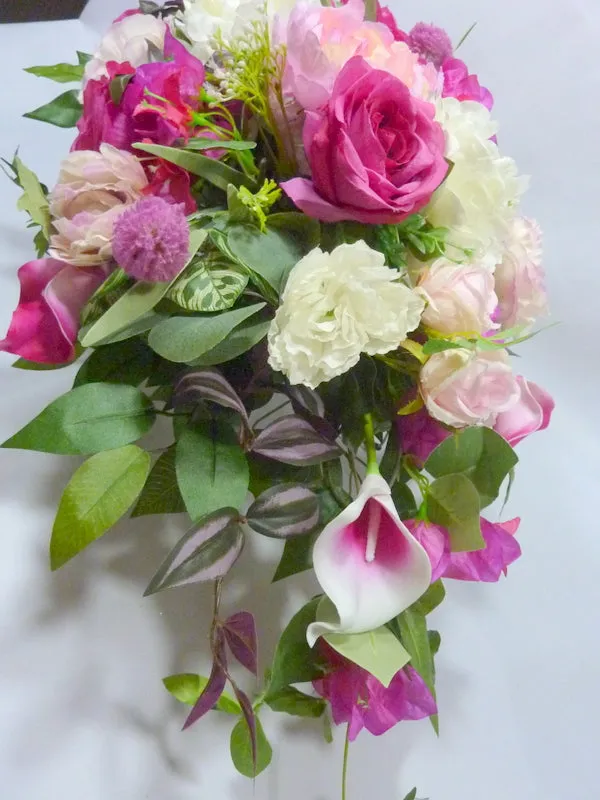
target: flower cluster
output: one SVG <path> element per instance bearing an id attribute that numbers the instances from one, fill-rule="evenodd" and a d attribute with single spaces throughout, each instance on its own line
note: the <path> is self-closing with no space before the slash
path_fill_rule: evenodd
<path id="1" fill-rule="evenodd" d="M 520 519 L 494 523 L 487 510 L 517 466 L 516 444 L 550 423 L 554 403 L 548 392 L 512 370 L 513 349 L 528 338 L 547 310 L 539 226 L 518 211 L 527 182 L 499 143 L 491 93 L 457 56 L 447 32 L 424 22 L 405 32 L 387 7 L 356 0 L 326 6 L 315 1 L 169 0 L 163 7 L 146 0 L 114 21 L 93 55 L 79 54 L 79 64 L 30 68 L 34 75 L 82 82 L 70 101 L 77 133 L 50 192 L 16 155 L 10 167 L 33 226 L 38 257 L 17 270 L 22 294 L 0 349 L 21 357 L 19 365 L 36 370 L 81 361 L 74 386 L 3 446 L 90 457 L 74 474 L 59 506 L 50 544 L 51 567 L 58 568 L 99 537 L 134 505 L 134 516 L 187 512 L 193 525 L 158 568 L 146 593 L 202 581 L 214 583 L 210 678 L 181 673 L 164 680 L 174 697 L 193 704 L 186 727 L 214 709 L 239 715 L 231 740 L 234 765 L 251 778 L 268 765 L 271 750 L 258 720 L 261 706 L 310 718 L 330 713 L 352 741 L 363 728 L 378 736 L 401 720 L 438 719 L 434 662 L 441 637 L 428 627 L 428 614 L 444 600 L 444 580 L 497 582 L 522 552 L 516 537 Z M 256 699 L 249 698 L 228 667 L 231 658 L 257 675 L 257 632 L 253 616 L 244 609 L 224 619 L 219 606 L 246 538 L 257 534 L 285 540 L 275 580 L 312 568 L 322 590 L 290 620 Z M 137 443 L 151 429 L 157 414 L 173 417 L 173 440 L 156 456 Z M 66 126 L 63 96 L 29 115 Z M 93 520 L 87 515 L 89 487 L 107 499 Z M 314 693 L 302 693 L 292 685 L 312 682 Z M 228 682 L 235 697 L 222 695 Z"/>

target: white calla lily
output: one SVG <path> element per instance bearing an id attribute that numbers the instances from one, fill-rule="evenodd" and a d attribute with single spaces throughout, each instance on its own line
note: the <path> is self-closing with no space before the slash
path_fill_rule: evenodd
<path id="1" fill-rule="evenodd" d="M 320 636 L 335 633 L 353 634 L 367 632 L 382 626 L 414 603 L 429 587 L 431 579 L 431 566 L 427 553 L 402 522 L 393 502 L 389 485 L 379 474 L 368 474 L 363 483 L 358 497 L 337 517 L 326 526 L 314 545 L 313 562 L 317 579 L 337 612 L 337 618 L 332 614 L 311 624 L 307 631 L 308 642 L 312 647 Z"/>

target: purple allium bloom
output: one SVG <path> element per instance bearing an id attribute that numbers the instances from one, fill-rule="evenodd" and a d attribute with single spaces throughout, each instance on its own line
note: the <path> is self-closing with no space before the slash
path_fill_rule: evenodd
<path id="1" fill-rule="evenodd" d="M 138 201 L 121 215 L 114 225 L 113 244 L 113 254 L 117 262 L 128 275 L 139 280 L 154 282 L 164 282 L 172 280 L 183 268 L 188 258 L 190 232 L 183 205 L 174 205 L 159 197 L 148 197 Z"/>
<path id="2" fill-rule="evenodd" d="M 439 27 L 434 25 L 421 22 L 416 24 L 410 32 L 408 42 L 411 49 L 418 54 L 423 60 L 431 62 L 438 70 L 445 60 L 453 55 L 453 45 L 446 31 Z"/>

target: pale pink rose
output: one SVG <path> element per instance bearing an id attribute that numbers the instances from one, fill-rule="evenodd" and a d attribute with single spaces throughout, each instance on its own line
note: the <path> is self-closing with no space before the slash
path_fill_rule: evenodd
<path id="1" fill-rule="evenodd" d="M 140 162 L 132 154 L 118 150 L 110 145 L 102 144 L 99 152 L 81 150 L 72 152 L 62 163 L 58 182 L 50 196 L 50 211 L 54 218 L 53 224 L 57 232 L 51 238 L 50 255 L 76 266 L 96 266 L 109 260 L 112 254 L 112 233 L 115 220 L 127 207 L 139 199 L 148 182 Z"/>
<path id="2" fill-rule="evenodd" d="M 437 84 L 438 76 L 432 65 L 421 65 L 417 54 L 413 53 L 405 42 L 397 41 L 388 27 L 380 22 L 368 22 L 364 20 L 364 5 L 362 0 L 351 0 L 346 5 L 338 7 L 324 7 L 311 3 L 301 2 L 296 5 L 289 18 L 285 35 L 287 52 L 284 80 L 284 94 L 293 96 L 306 110 L 316 110 L 327 102 L 338 74 L 346 63 L 355 56 L 361 56 L 373 67 L 387 71 L 402 81 L 416 96 L 428 98 Z"/>
<path id="3" fill-rule="evenodd" d="M 419 281 L 418 291 L 428 303 L 422 318 L 423 322 L 430 328 L 443 334 L 472 333 L 484 333 L 500 326 L 491 321 L 498 302 L 494 289 L 494 278 L 490 271 L 478 265 L 457 265 L 442 257 L 424 271 Z"/>
<path id="4" fill-rule="evenodd" d="M 107 63 L 112 62 L 122 63 L 127 62 L 134 67 L 147 63 L 151 60 L 151 49 L 156 48 L 162 53 L 167 26 L 163 20 L 149 14 L 131 14 L 117 19 L 109 29 L 101 41 L 93 57 L 86 65 L 84 75 L 84 81 L 93 80 L 108 76 Z"/>
<path id="5" fill-rule="evenodd" d="M 451 349 L 433 355 L 423 367 L 420 378 L 421 393 L 428 411 L 435 419 L 457 428 L 478 425 L 493 426 L 499 413 L 509 410 L 518 400 L 521 392 L 510 367 L 507 353 L 503 350 L 476 352 L 465 349 Z"/>
<path id="6" fill-rule="evenodd" d="M 534 383 L 527 381 L 522 375 L 516 378 L 520 392 L 519 401 L 508 410 L 499 414 L 495 422 L 494 430 L 506 439 L 511 446 L 515 446 L 530 434 L 548 428 L 555 405 L 553 398 L 543 389 Z"/>
<path id="7" fill-rule="evenodd" d="M 499 300 L 499 306 L 496 317 L 505 329 L 523 325 L 529 327 L 535 323 L 538 318 L 548 313 L 548 303 L 545 285 L 545 275 L 542 263 L 542 237 L 540 228 L 535 221 L 525 218 L 516 218 L 512 224 L 503 261 L 497 267 L 495 273 L 496 292 Z"/>

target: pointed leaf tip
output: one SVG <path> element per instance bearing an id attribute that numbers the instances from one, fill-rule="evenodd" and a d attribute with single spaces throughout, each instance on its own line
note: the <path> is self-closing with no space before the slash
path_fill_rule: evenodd
<path id="1" fill-rule="evenodd" d="M 294 415 L 288 415 L 277 420 L 261 431 L 254 442 L 253 451 L 258 454 L 288 464 L 296 466 L 309 466 L 339 457 L 341 452 L 337 445 L 321 436 L 306 420 Z"/>
<path id="2" fill-rule="evenodd" d="M 312 533 L 319 527 L 320 515 L 319 501 L 316 494 L 304 486 L 288 483 L 273 486 L 261 494 L 251 506 L 247 513 L 248 524 L 257 532 L 272 538 L 288 538 Z"/>
<path id="3" fill-rule="evenodd" d="M 223 625 L 223 632 L 228 646 L 237 661 L 254 675 L 258 675 L 258 665 L 257 661 L 258 645 L 255 620 L 252 614 L 246 611 L 241 611 L 230 616 Z"/>

